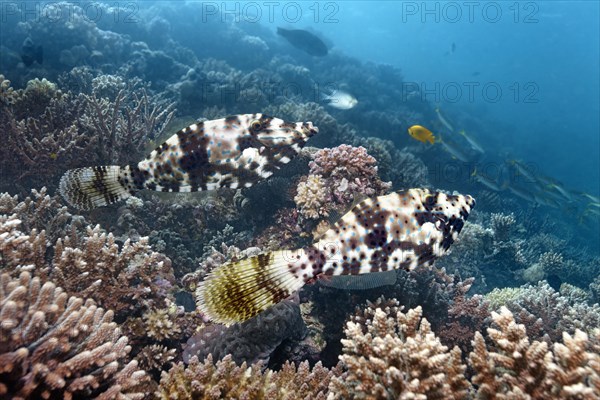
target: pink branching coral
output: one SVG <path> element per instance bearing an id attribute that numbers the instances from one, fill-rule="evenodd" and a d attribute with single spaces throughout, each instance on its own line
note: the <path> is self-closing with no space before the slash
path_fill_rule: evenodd
<path id="1" fill-rule="evenodd" d="M 327 396 L 327 390 L 330 380 L 339 371 L 326 369 L 318 362 L 311 370 L 307 362 L 303 362 L 297 367 L 290 363 L 285 363 L 280 371 L 267 370 L 263 373 L 260 363 L 249 367 L 244 363 L 238 367 L 229 355 L 215 364 L 210 354 L 204 362 L 199 362 L 197 357 L 193 357 L 186 368 L 182 362 L 176 365 L 167 373 L 163 371 L 159 389 L 156 395 L 159 399 L 216 399 L 291 400 L 325 400 Z"/>
<path id="2" fill-rule="evenodd" d="M 317 219 L 328 216 L 329 212 L 335 208 L 343 209 L 344 206 L 352 203 L 357 195 L 370 197 L 384 193 L 391 187 L 391 183 L 382 182 L 377 175 L 377 161 L 372 156 L 368 155 L 364 147 L 355 147 L 343 144 L 332 149 L 328 148 L 320 150 L 313 155 L 313 161 L 309 162 L 310 170 L 309 175 L 301 179 L 297 187 L 297 193 L 294 199 L 301 214 L 305 217 L 311 219 Z"/>
<path id="3" fill-rule="evenodd" d="M 470 278 L 451 287 L 454 289 L 454 298 L 448 309 L 448 316 L 444 327 L 438 330 L 438 334 L 443 343 L 448 344 L 457 345 L 463 352 L 468 353 L 471 349 L 471 341 L 476 331 L 481 331 L 486 324 L 486 320 L 490 317 L 489 304 L 481 295 L 467 296 L 467 293 L 473 284 L 474 278 Z"/>
<path id="4" fill-rule="evenodd" d="M 327 185 L 330 189 L 335 201 L 339 203 L 345 203 L 352 202 L 356 194 L 364 195 L 369 197 L 384 193 L 392 184 L 382 182 L 378 177 L 377 172 L 377 161 L 372 156 L 368 155 L 366 150 L 363 146 L 355 147 L 343 144 L 339 146 L 331 149 L 327 148 L 319 151 L 314 155 L 313 161 L 309 164 L 310 170 L 310 175 L 320 175 L 327 179 Z"/>
<path id="5" fill-rule="evenodd" d="M 97 307 L 93 301 L 69 296 L 52 282 L 43 283 L 38 279 L 25 272 L 18 278 L 12 278 L 7 274 L 0 275 L 0 380 L 0 397 L 26 399 L 49 398 L 141 399 L 145 395 L 138 390 L 145 376 L 145 372 L 138 370 L 136 361 L 125 363 L 127 355 L 131 349 L 127 344 L 128 340 L 112 320 L 113 313 Z"/>

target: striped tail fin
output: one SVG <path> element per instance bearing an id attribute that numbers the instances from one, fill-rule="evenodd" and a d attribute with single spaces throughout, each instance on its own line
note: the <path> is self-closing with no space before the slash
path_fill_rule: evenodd
<path id="1" fill-rule="evenodd" d="M 98 207 L 113 204 L 132 195 L 131 189 L 121 184 L 128 181 L 123 179 L 129 175 L 129 167 L 109 166 L 92 167 L 80 168 L 69 170 L 62 176 L 59 186 L 59 190 L 64 199 L 75 208 L 83 210 L 89 210 Z"/>
<path id="2" fill-rule="evenodd" d="M 223 265 L 210 273 L 206 280 L 200 283 L 196 292 L 198 305 L 201 311 L 214 321 L 228 325 L 246 320 L 258 314 L 269 307 L 278 303 L 288 297 L 304 285 L 307 277 L 300 276 L 292 265 L 294 261 L 290 256 L 291 252 L 279 250 L 269 253 L 263 254 Z"/>

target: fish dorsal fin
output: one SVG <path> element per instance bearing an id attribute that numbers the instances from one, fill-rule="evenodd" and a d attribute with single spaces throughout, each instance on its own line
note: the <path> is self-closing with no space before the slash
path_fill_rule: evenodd
<path id="1" fill-rule="evenodd" d="M 374 272 L 362 275 L 351 275 L 329 276 L 318 281 L 323 286 L 339 289 L 348 290 L 366 290 L 383 286 L 395 284 L 397 279 L 397 270 L 389 270 L 391 271 L 379 272 Z"/>

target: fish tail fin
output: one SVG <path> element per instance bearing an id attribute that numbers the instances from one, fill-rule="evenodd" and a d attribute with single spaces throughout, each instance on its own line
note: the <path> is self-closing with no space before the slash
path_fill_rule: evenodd
<path id="1" fill-rule="evenodd" d="M 198 308 L 213 321 L 227 325 L 247 320 L 288 297 L 303 286 L 306 282 L 307 278 L 297 272 L 291 265 L 296 259 L 292 259 L 292 251 L 278 250 L 225 264 L 212 271 L 196 290 Z"/>
<path id="2" fill-rule="evenodd" d="M 113 204 L 132 195 L 132 189 L 123 185 L 124 180 L 120 178 L 127 176 L 130 167 L 110 166 L 95 166 L 68 170 L 62 177 L 59 186 L 59 191 L 62 196 L 69 204 L 75 208 L 83 210 L 89 210 L 94 208 Z"/>
<path id="3" fill-rule="evenodd" d="M 319 96 L 321 101 L 330 101 L 332 100 L 332 96 L 335 94 L 335 90 L 333 90 L 328 93 L 326 93 L 323 91 L 319 91 Z"/>
<path id="4" fill-rule="evenodd" d="M 428 140 L 430 144 L 434 144 L 436 140 L 436 137 L 434 135 L 430 135 L 432 136 L 428 138 Z"/>

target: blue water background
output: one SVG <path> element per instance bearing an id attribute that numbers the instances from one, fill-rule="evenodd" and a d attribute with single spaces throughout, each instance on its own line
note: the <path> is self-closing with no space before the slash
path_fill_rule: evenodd
<path id="1" fill-rule="evenodd" d="M 449 115 L 458 112 L 467 113 L 488 127 L 485 137 L 477 136 L 483 145 L 493 148 L 498 155 L 523 160 L 541 173 L 554 177 L 572 189 L 596 194 L 600 193 L 600 15 L 599 2 L 590 1 L 456 2 L 343 1 L 332 6 L 325 2 L 319 3 L 319 15 L 315 19 L 314 4 L 302 3 L 303 19 L 297 23 L 291 9 L 288 16 L 275 12 L 275 25 L 312 27 L 330 41 L 336 49 L 363 60 L 391 64 L 401 69 L 406 81 L 428 89 L 427 99 L 434 103 L 438 101 Z M 325 22 L 328 17 L 338 22 Z M 470 97 L 469 87 L 474 89 Z"/>

